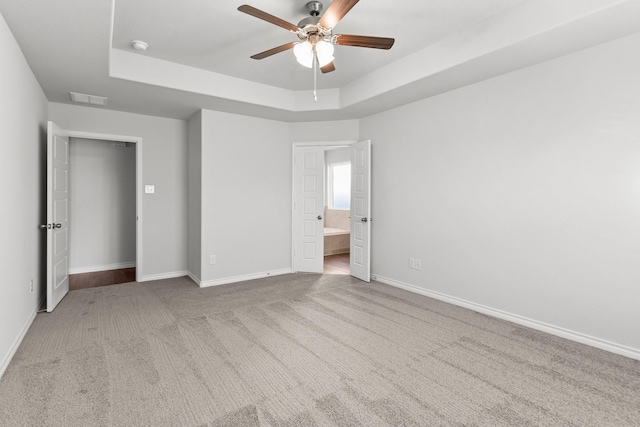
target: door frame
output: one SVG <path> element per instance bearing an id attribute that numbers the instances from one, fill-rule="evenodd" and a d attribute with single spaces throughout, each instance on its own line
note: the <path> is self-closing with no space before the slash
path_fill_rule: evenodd
<path id="1" fill-rule="evenodd" d="M 296 238 L 295 231 L 295 211 L 294 207 L 295 199 L 295 166 L 294 161 L 297 147 L 330 147 L 341 146 L 348 147 L 359 141 L 353 140 L 348 140 L 346 141 L 328 141 L 306 142 L 293 142 L 292 144 L 291 171 L 292 169 L 291 181 L 292 185 L 291 190 L 292 201 L 291 206 L 291 229 L 292 233 L 291 248 L 291 268 L 295 273 L 295 262 L 294 251 L 296 243 L 295 238 Z M 326 180 L 323 180 L 323 188 L 326 187 Z"/>
<path id="2" fill-rule="evenodd" d="M 136 281 L 140 282 L 143 276 L 143 247 L 142 243 L 143 231 L 142 210 L 143 191 L 142 178 L 143 156 L 143 139 L 140 137 L 99 133 L 93 132 L 78 131 L 66 129 L 61 129 L 63 135 L 72 138 L 104 140 L 112 142 L 127 142 L 135 144 L 136 154 Z"/>

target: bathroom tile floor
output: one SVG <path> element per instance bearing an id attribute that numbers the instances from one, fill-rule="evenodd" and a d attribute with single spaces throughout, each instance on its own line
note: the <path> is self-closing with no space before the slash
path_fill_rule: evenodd
<path id="1" fill-rule="evenodd" d="M 350 253 L 345 253 L 347 254 L 329 255 L 324 257 L 324 274 L 335 274 L 350 275 Z"/>

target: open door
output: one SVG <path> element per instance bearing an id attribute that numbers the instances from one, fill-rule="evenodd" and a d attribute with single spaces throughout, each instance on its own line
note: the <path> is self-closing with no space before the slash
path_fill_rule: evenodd
<path id="1" fill-rule="evenodd" d="M 68 263 L 69 245 L 69 234 L 68 230 L 69 220 L 69 179 L 68 175 L 69 161 L 69 139 L 65 132 L 49 120 L 47 138 L 47 224 L 40 226 L 47 231 L 47 312 L 51 312 L 69 291 Z"/>
<path id="2" fill-rule="evenodd" d="M 294 248 L 293 261 L 294 271 L 304 272 L 323 273 L 324 263 L 324 147 L 295 147 L 294 152 Z"/>
<path id="3" fill-rule="evenodd" d="M 370 238 L 371 220 L 370 216 L 371 204 L 371 144 L 369 140 L 352 144 L 351 149 L 351 204 L 350 265 L 351 275 L 366 282 L 370 282 Z"/>

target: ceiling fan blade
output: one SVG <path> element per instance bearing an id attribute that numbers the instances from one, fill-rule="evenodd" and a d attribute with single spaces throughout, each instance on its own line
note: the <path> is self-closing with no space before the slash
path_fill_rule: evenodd
<path id="1" fill-rule="evenodd" d="M 335 44 L 346 46 L 352 46 L 370 48 L 384 49 L 388 50 L 393 46 L 395 39 L 391 38 L 375 37 L 369 36 L 349 35 L 345 35 L 344 34 L 335 36 Z"/>
<path id="2" fill-rule="evenodd" d="M 319 22 L 319 25 L 327 29 L 333 29 L 338 23 L 351 9 L 360 0 L 333 0 L 329 7 L 322 16 Z"/>
<path id="3" fill-rule="evenodd" d="M 327 73 L 331 72 L 335 70 L 335 66 L 333 62 L 331 62 L 326 65 L 322 67 L 321 68 L 322 73 Z"/>
<path id="4" fill-rule="evenodd" d="M 279 18 L 253 7 L 248 5 L 243 5 L 237 8 L 240 11 L 255 17 L 276 25 L 293 32 L 297 32 L 298 28 L 297 26 Z"/>
<path id="5" fill-rule="evenodd" d="M 260 60 L 273 55 L 293 48 L 297 43 L 293 42 L 288 43 L 265 51 L 251 56 L 252 59 Z"/>

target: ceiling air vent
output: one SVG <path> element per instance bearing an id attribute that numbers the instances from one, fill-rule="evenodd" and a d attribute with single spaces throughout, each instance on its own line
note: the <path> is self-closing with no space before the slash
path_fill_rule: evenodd
<path id="1" fill-rule="evenodd" d="M 87 103 L 95 105 L 103 105 L 101 106 L 107 105 L 107 98 L 99 96 L 84 94 L 80 93 L 70 92 L 71 100 L 75 102 L 83 103 Z"/>

